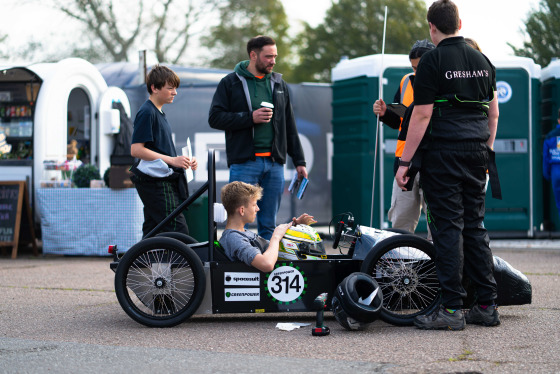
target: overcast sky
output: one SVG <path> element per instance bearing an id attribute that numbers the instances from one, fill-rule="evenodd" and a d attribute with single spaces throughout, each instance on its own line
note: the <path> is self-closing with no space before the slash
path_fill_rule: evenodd
<path id="1" fill-rule="evenodd" d="M 461 35 L 475 39 L 479 44 L 481 48 L 489 57 L 498 56 L 513 55 L 507 44 L 509 42 L 519 47 L 522 46 L 522 37 L 519 31 L 522 27 L 529 11 L 538 7 L 539 1 L 535 0 L 514 1 L 510 0 L 454 0 L 458 7 L 463 27 L 461 31 Z M 324 17 L 326 10 L 330 7 L 331 0 L 282 0 L 288 16 L 293 20 L 304 20 L 313 25 L 319 24 Z M 388 17 L 398 17 L 398 14 L 391 13 L 390 1 L 388 7 Z M 425 0 L 427 7 L 432 4 L 433 0 Z M 387 29 L 386 38 L 391 38 L 391 31 Z"/>
<path id="2" fill-rule="evenodd" d="M 539 0 L 514 1 L 510 0 L 454 0 L 458 6 L 463 24 L 461 35 L 471 37 L 477 41 L 485 54 L 490 57 L 497 56 L 513 55 L 507 41 L 517 46 L 522 46 L 522 38 L 519 30 L 523 25 L 529 11 L 538 6 Z M 31 5 L 20 5 L 22 1 L 10 0 L 2 0 L 3 9 L 0 13 L 0 34 L 8 33 L 10 45 L 20 45 L 27 42 L 32 35 L 41 36 L 42 40 L 49 40 L 49 47 L 58 48 L 68 33 L 72 33 L 76 29 L 67 17 L 35 2 Z M 298 21 L 303 20 L 314 26 L 320 23 L 331 4 L 331 0 L 282 0 L 289 18 L 294 26 L 298 25 Z M 392 12 L 389 4 L 388 11 L 388 17 L 399 17 Z M 391 38 L 391 30 L 387 30 L 386 38 Z M 428 7 L 433 0 L 425 0 Z"/>

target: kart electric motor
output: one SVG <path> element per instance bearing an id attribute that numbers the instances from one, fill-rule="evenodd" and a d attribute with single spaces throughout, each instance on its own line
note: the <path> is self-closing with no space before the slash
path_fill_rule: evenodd
<path id="1" fill-rule="evenodd" d="M 280 244 L 278 258 L 284 260 L 320 260 L 326 258 L 326 253 L 322 239 L 315 229 L 307 225 L 299 224 L 300 225 L 290 227 L 282 239 Z"/>

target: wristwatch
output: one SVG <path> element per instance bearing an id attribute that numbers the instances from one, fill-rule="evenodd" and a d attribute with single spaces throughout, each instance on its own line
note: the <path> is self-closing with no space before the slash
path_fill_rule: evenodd
<path id="1" fill-rule="evenodd" d="M 398 161 L 399 166 L 410 167 L 411 163 L 411 161 L 403 161 L 400 157 L 399 159 L 399 163 Z"/>

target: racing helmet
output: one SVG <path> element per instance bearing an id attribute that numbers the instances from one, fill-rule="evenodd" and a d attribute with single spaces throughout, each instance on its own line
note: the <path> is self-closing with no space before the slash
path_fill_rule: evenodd
<path id="1" fill-rule="evenodd" d="M 360 322 L 349 316 L 342 306 L 341 302 L 336 294 L 331 301 L 331 307 L 335 318 L 339 324 L 347 330 L 352 331 L 358 331 L 366 329 L 370 324 L 369 322 Z"/>
<path id="2" fill-rule="evenodd" d="M 333 313 L 336 319 L 342 326 L 348 330 L 361 330 L 367 327 L 371 323 L 378 319 L 383 303 L 383 297 L 381 289 L 375 279 L 366 273 L 358 272 L 354 272 L 349 275 L 337 286 L 331 302 Z"/>
<path id="3" fill-rule="evenodd" d="M 278 259 L 289 260 L 319 260 L 327 257 L 323 241 L 315 229 L 308 225 L 299 224 L 299 225 L 290 227 L 287 231 L 280 243 Z"/>

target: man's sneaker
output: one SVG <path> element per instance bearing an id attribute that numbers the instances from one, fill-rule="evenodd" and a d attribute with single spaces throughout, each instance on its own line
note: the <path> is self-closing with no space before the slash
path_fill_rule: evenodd
<path id="1" fill-rule="evenodd" d="M 414 325 L 418 328 L 428 330 L 440 329 L 459 330 L 463 330 L 465 326 L 465 319 L 463 315 L 462 310 L 458 309 L 453 313 L 448 312 L 441 304 L 439 309 L 434 310 L 431 314 L 418 316 L 414 319 Z"/>
<path id="2" fill-rule="evenodd" d="M 494 305 L 490 305 L 485 309 L 479 305 L 475 305 L 471 310 L 466 313 L 465 319 L 467 324 L 474 324 L 488 326 L 496 326 L 500 324 L 499 314 L 498 311 L 498 307 Z"/>

